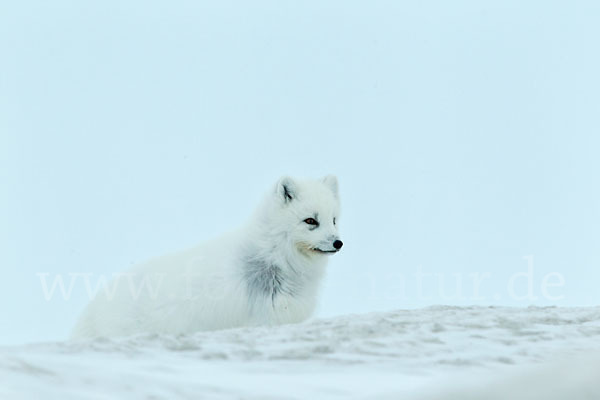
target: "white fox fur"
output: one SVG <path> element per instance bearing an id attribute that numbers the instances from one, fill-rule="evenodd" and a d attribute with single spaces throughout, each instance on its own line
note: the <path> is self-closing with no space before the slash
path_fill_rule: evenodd
<path id="1" fill-rule="evenodd" d="M 127 335 L 144 332 L 177 334 L 245 326 L 293 323 L 307 319 L 315 309 L 319 285 L 324 273 L 328 256 L 338 251 L 342 245 L 338 235 L 339 199 L 337 179 L 331 175 L 319 180 L 298 180 L 283 176 L 265 197 L 250 220 L 242 228 L 216 239 L 178 253 L 157 258 L 133 268 L 129 273 L 120 275 L 104 291 L 100 291 L 84 311 L 73 332 L 73 338 Z"/>

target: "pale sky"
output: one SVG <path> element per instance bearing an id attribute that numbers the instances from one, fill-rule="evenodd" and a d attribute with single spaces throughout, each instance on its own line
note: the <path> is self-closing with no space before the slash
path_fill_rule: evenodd
<path id="1" fill-rule="evenodd" d="M 3 257 L 0 284 L 0 344 L 65 339 L 88 298 L 83 283 L 75 281 L 69 301 L 57 294 L 46 302 L 39 273 L 47 273 L 48 280 L 74 272 L 109 275 L 154 256 L 187 247 L 240 225 L 280 175 L 318 177 L 332 172 L 339 177 L 342 205 L 341 234 L 345 244 L 341 253 L 332 257 L 320 302 L 319 317 L 443 304 L 511 305 L 597 305 L 600 301 L 600 182 L 600 51 L 600 3 L 595 1 L 274 1 L 23 1 L 0 3 L 0 247 Z"/>

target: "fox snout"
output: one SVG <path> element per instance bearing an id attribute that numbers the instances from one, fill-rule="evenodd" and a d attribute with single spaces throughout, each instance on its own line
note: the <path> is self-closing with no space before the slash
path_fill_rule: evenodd
<path id="1" fill-rule="evenodd" d="M 332 254 L 336 253 L 341 249 L 343 245 L 342 241 L 336 238 L 337 239 L 331 239 L 334 241 L 321 242 L 320 246 L 311 247 L 310 250 L 311 250 L 318 253 L 327 254 Z"/>

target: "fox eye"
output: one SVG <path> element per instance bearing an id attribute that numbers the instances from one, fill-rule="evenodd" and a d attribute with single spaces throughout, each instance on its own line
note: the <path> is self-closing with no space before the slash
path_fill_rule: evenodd
<path id="1" fill-rule="evenodd" d="M 310 225 L 314 225 L 314 226 L 318 225 L 318 222 L 313 218 L 308 218 L 304 220 L 305 223 Z"/>
<path id="2" fill-rule="evenodd" d="M 336 223 L 336 218 L 333 218 L 333 224 L 335 227 Z"/>

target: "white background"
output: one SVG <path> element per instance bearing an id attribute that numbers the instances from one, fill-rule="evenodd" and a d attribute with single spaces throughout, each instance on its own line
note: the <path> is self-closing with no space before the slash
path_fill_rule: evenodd
<path id="1" fill-rule="evenodd" d="M 340 223 L 345 249 L 332 258 L 321 301 L 320 316 L 426 306 L 430 304 L 597 305 L 600 271 L 600 159 L 600 56 L 598 50 L 600 7 L 597 2 L 499 1 L 348 2 L 344 1 L 171 1 L 34 1 L 0 2 L 0 344 L 65 339 L 88 298 L 83 282 L 76 281 L 68 301 L 58 292 L 47 302 L 38 272 L 63 277 L 68 285 L 71 272 L 91 273 L 92 282 L 156 255 L 186 247 L 235 227 L 249 215 L 260 198 L 282 174 L 312 177 L 333 173 L 339 176 L 343 211 Z M 476 292 L 473 280 L 483 279 Z"/>

